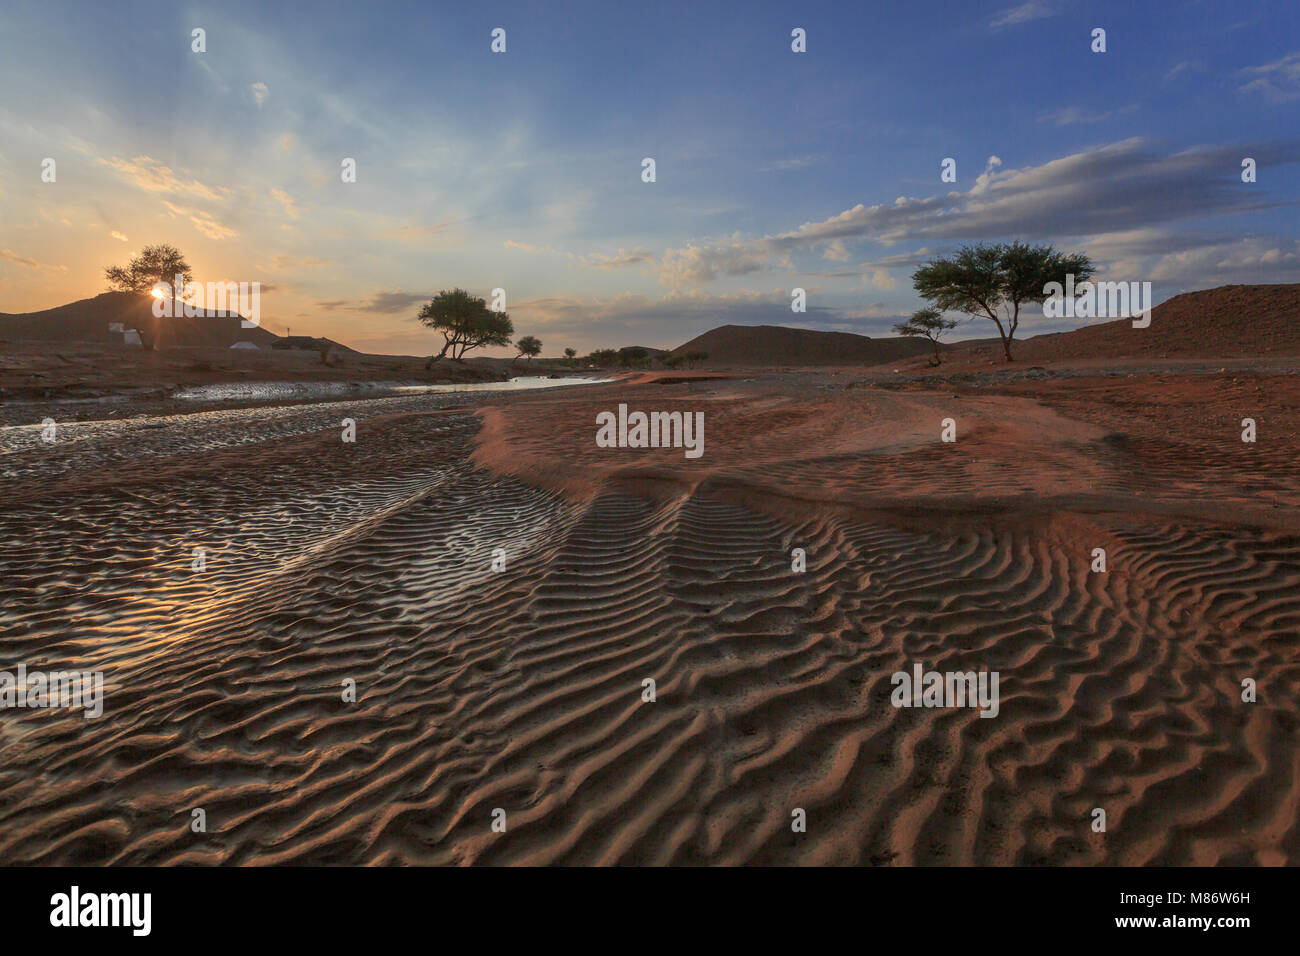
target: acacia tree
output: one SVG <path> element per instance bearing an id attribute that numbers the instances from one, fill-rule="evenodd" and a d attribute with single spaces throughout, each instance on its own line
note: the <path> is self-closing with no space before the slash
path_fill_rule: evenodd
<path id="1" fill-rule="evenodd" d="M 647 364 L 650 354 L 648 350 L 639 346 L 628 346 L 619 349 L 617 355 L 620 363 L 624 368 L 639 367 Z"/>
<path id="2" fill-rule="evenodd" d="M 928 338 L 934 345 L 934 355 L 930 363 L 933 367 L 942 363 L 939 347 L 939 336 L 958 325 L 955 320 L 947 320 L 942 317 L 943 313 L 938 308 L 928 307 L 913 313 L 907 322 L 894 325 L 893 330 L 900 335 L 913 337 L 920 336 Z"/>
<path id="3" fill-rule="evenodd" d="M 527 356 L 530 363 L 532 358 L 540 354 L 542 346 L 541 342 L 536 336 L 529 335 L 520 338 L 516 344 L 519 356 Z"/>
<path id="4" fill-rule="evenodd" d="M 139 254 L 131 259 L 127 266 L 111 266 L 105 269 L 105 275 L 113 291 L 144 293 L 150 292 L 157 283 L 172 284 L 176 276 L 180 276 L 183 291 L 185 285 L 192 281 L 192 272 L 182 253 L 176 247 L 166 244 L 144 246 Z"/>
<path id="5" fill-rule="evenodd" d="M 450 353 L 453 360 L 461 360 L 466 351 L 487 346 L 509 346 L 514 330 L 508 313 L 491 311 L 483 298 L 472 296 L 462 288 L 442 291 L 422 307 L 417 319 L 425 325 L 442 333 L 444 337 L 444 345 L 438 355 L 429 360 L 428 366 Z"/>
<path id="6" fill-rule="evenodd" d="M 564 350 L 564 354 L 567 362 L 571 367 L 575 364 L 574 361 L 577 355 L 577 349 L 570 347 L 566 347 Z"/>
<path id="7" fill-rule="evenodd" d="M 1087 281 L 1096 271 L 1086 254 L 1062 254 L 1049 245 L 1033 246 L 1018 241 L 1008 244 L 966 246 L 951 258 L 932 260 L 913 273 L 914 286 L 920 296 L 942 312 L 959 311 L 971 316 L 990 319 L 996 324 L 1007 361 L 1012 361 L 1011 346 L 1018 327 L 1021 305 L 1042 302 L 1048 297 L 1045 287 L 1054 281 L 1064 286 L 1067 274 L 1073 274 L 1076 282 Z"/>

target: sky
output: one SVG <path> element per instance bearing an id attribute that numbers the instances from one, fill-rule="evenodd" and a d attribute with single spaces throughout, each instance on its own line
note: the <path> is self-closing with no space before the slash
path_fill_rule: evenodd
<path id="1" fill-rule="evenodd" d="M 943 2 L 627 3 L 27 3 L 0 5 L 0 312 L 39 311 L 106 291 L 103 270 L 154 242 L 178 245 L 200 281 L 260 281 L 262 324 L 273 331 L 327 336 L 364 351 L 428 355 L 442 340 L 414 317 L 437 291 L 459 286 L 488 299 L 501 288 L 517 333 L 538 335 L 546 355 L 628 345 L 673 347 L 719 324 L 773 324 L 881 335 L 923 304 L 911 286 L 916 266 L 968 243 L 1025 240 L 1089 254 L 1101 279 L 1152 282 L 1155 298 L 1230 283 L 1300 283 L 1300 4 L 1296 0 Z M 993 336 L 992 322 L 961 322 L 952 338 Z M 1078 325 L 1030 315 L 1021 335 Z M 1256 182 L 1242 182 L 1242 159 L 1256 160 Z M 807 312 L 791 311 L 793 289 L 805 289 Z M 943 160 L 955 160 L 956 182 L 941 182 Z M 1092 52 L 1094 28 L 1105 29 L 1106 52 Z M 793 52 L 792 30 L 805 30 L 806 52 Z M 344 159 L 356 160 L 356 182 L 340 176 Z M 505 30 L 505 53 L 491 50 L 495 28 Z M 643 182 L 643 159 L 655 160 L 655 182 Z M 43 160 L 53 158 L 55 182 L 42 181 Z M 194 52 L 193 30 L 204 30 L 205 52 Z"/>

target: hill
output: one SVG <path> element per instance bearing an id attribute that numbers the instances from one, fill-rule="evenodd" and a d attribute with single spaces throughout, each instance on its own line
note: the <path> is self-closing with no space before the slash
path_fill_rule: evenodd
<path id="1" fill-rule="evenodd" d="M 17 342 L 46 342 L 57 344 L 80 342 L 112 344 L 114 340 L 109 328 L 111 323 L 121 323 L 124 328 L 140 330 L 142 340 L 162 348 L 185 347 L 228 347 L 243 340 L 265 348 L 279 339 L 277 335 L 261 328 L 243 328 L 240 317 L 234 313 L 209 311 L 197 317 L 189 318 L 183 316 L 156 318 L 153 314 L 154 300 L 151 296 L 125 292 L 108 292 L 97 296 L 43 311 L 19 314 L 0 313 L 0 339 Z"/>
<path id="2" fill-rule="evenodd" d="M 704 365 L 752 367 L 777 366 L 870 365 L 931 353 L 933 347 L 927 340 L 900 337 L 875 339 L 851 333 L 823 331 L 764 325 L 754 326 L 725 325 L 709 331 L 672 350 L 670 354 L 675 357 L 691 352 L 704 352 L 709 355 Z"/>
<path id="3" fill-rule="evenodd" d="M 1101 322 L 1068 332 L 1043 334 L 1024 339 L 1013 346 L 1015 360 L 1028 362 L 1139 357 L 1224 358 L 1300 354 L 1300 284 L 1232 285 L 1176 295 L 1152 309 L 1150 327 L 1136 330 L 1129 319 Z M 978 343 L 958 343 L 963 352 L 1001 356 L 1001 345 L 983 339 Z"/>

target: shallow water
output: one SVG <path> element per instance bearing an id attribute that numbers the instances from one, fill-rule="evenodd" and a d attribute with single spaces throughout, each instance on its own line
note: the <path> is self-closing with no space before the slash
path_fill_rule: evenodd
<path id="1" fill-rule="evenodd" d="M 576 377 L 557 379 L 531 377 L 502 382 L 425 386 L 393 386 L 392 391 L 340 395 L 337 400 L 305 404 L 263 405 L 107 420 L 57 422 L 54 442 L 43 441 L 41 424 L 0 426 L 0 477 L 15 480 L 40 476 L 49 478 L 75 470 L 113 467 L 130 460 L 179 454 L 200 453 L 235 445 L 253 445 L 339 426 L 344 417 L 360 422 L 374 416 L 435 410 L 459 401 L 459 396 L 475 393 L 512 391 L 598 383 L 608 380 Z M 269 392 L 224 394 L 224 401 L 255 398 L 287 401 L 309 397 L 300 393 L 273 396 Z M 256 388 L 257 384 L 293 389 L 295 383 L 247 383 L 209 387 L 215 389 Z M 341 385 L 345 383 L 307 383 L 313 386 Z M 218 401 L 213 392 L 203 398 Z"/>
<path id="2" fill-rule="evenodd" d="M 298 400 L 353 395 L 390 395 L 459 392 L 503 391 L 557 387 L 605 382 L 611 380 L 573 376 L 554 379 L 543 376 L 527 376 L 514 378 L 504 382 L 454 383 L 430 385 L 395 382 L 257 382 L 220 383 L 177 390 L 172 397 L 182 400 L 203 402 L 257 400 Z"/>

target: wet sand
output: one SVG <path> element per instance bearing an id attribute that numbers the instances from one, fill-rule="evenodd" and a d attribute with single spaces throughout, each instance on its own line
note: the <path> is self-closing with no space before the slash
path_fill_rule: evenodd
<path id="1" fill-rule="evenodd" d="M 0 573 L 6 581 L 0 668 L 103 670 L 106 713 L 0 710 L 0 859 L 13 863 L 1130 864 L 1286 864 L 1300 860 L 1300 662 L 1300 420 L 1293 374 L 1146 374 L 875 386 L 866 376 L 829 371 L 631 382 L 529 393 L 421 395 L 68 425 L 50 447 L 25 430 L 1 430 Z M 622 402 L 635 409 L 705 412 L 705 451 L 597 448 L 595 415 Z M 891 675 L 919 662 L 928 670 L 1000 672 L 1000 713 L 891 706 Z M 1259 442 L 1240 441 L 1243 416 L 1258 419 Z M 341 418 L 357 421 L 356 443 L 340 441 Z M 1258 702 L 1241 702 L 1242 679 L 1258 682 Z M 953 418 L 957 442 L 939 442 L 942 419 Z M 205 809 L 207 833 L 191 832 L 192 809 Z M 807 832 L 791 832 L 793 809 L 806 810 Z M 1090 829 L 1096 807 L 1107 810 L 1107 833 Z M 1107 551 L 1107 572 L 1090 571 L 1096 547 Z M 206 570 L 191 570 L 193 548 L 206 549 Z M 792 549 L 806 551 L 806 571 L 792 572 Z M 644 679 L 656 681 L 657 701 L 642 702 Z M 357 702 L 341 700 L 344 681 L 356 681 Z"/>

